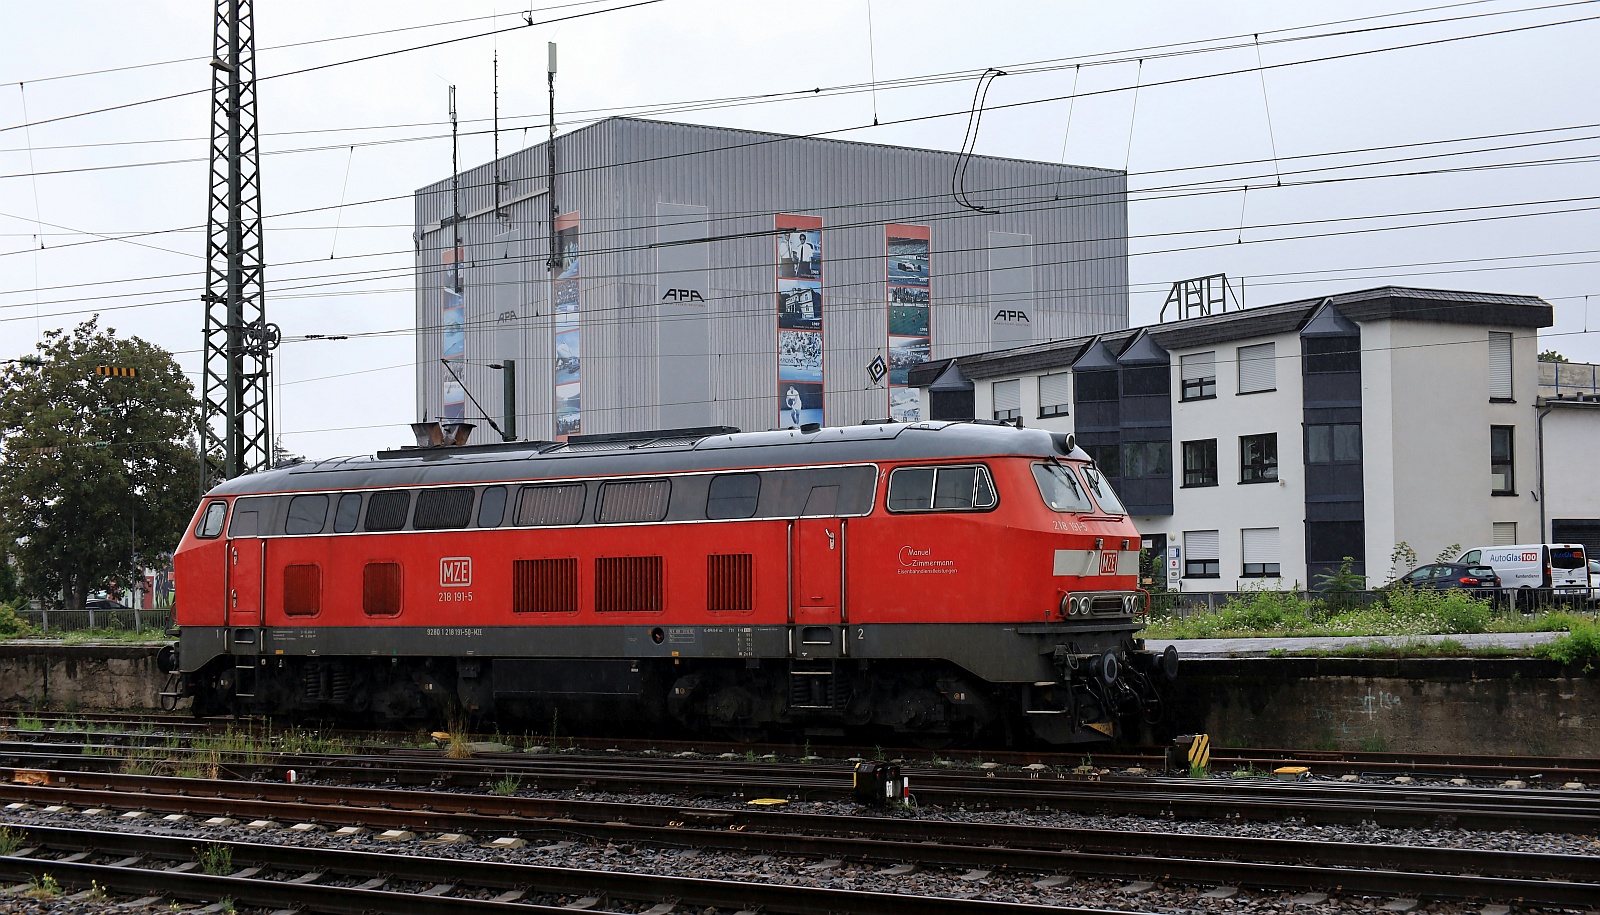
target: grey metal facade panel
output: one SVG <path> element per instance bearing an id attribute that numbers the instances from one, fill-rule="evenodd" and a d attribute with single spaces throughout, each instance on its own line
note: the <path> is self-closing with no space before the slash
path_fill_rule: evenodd
<path id="1" fill-rule="evenodd" d="M 934 357 L 987 350 L 987 235 L 990 230 L 1033 235 L 1034 295 L 1041 338 L 1090 334 L 1127 326 L 1125 176 L 1117 172 L 976 157 L 968 174 L 978 199 L 1023 195 L 1005 215 L 978 214 L 955 207 L 948 194 L 953 154 L 630 119 L 610 119 L 557 138 L 560 212 L 581 212 L 584 432 L 659 427 L 658 327 L 653 313 L 655 259 L 650 218 L 659 202 L 706 207 L 711 249 L 709 327 L 713 421 L 755 430 L 777 423 L 774 214 L 791 213 L 822 218 L 828 423 L 850 423 L 886 414 L 887 390 L 867 380 L 866 365 L 886 348 L 884 224 L 901 223 L 930 226 Z M 548 241 L 543 196 L 512 206 L 526 268 L 521 281 L 533 288 L 526 361 L 549 354 L 548 282 L 542 264 Z M 429 231 L 449 209 L 449 179 L 418 190 L 418 327 L 438 322 L 438 255 L 448 247 L 449 226 Z M 552 433 L 550 367 L 518 372 L 525 398 L 518 430 L 526 437 Z M 545 150 L 541 144 L 507 157 L 500 163 L 509 198 L 543 185 Z M 472 213 L 493 203 L 492 163 L 462 172 L 462 213 Z M 437 413 L 441 387 L 427 365 L 418 369 L 419 399 Z M 495 381 L 474 368 L 473 393 Z M 419 355 L 437 360 L 437 346 L 419 340 Z M 469 320 L 468 360 L 476 358 L 472 336 L 483 332 Z"/>

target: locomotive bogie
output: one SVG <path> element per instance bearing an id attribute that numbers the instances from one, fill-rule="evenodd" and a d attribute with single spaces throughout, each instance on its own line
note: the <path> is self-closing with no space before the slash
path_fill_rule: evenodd
<path id="1" fill-rule="evenodd" d="M 1136 637 L 1145 600 L 1137 588 L 1138 533 L 1070 438 L 1011 428 L 932 423 L 786 435 L 768 433 L 689 438 L 655 453 L 572 452 L 566 446 L 485 456 L 435 449 L 390 460 L 290 468 L 231 481 L 206 496 L 176 558 L 183 599 L 177 668 L 197 710 L 411 721 L 457 711 L 518 720 L 534 731 L 547 719 L 717 733 L 878 731 L 937 739 L 1023 733 L 1060 743 L 1114 735 L 1124 715 L 1159 707 L 1163 668 Z"/>

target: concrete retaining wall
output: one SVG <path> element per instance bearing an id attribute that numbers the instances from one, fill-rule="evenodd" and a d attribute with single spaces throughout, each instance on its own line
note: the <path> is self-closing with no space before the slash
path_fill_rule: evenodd
<path id="1" fill-rule="evenodd" d="M 1475 659 L 1248 658 L 1244 659 L 1197 659 L 1183 663 L 1175 712 L 1179 730 L 1208 733 L 1216 745 L 1286 748 L 1431 753 L 1479 753 L 1600 757 L 1600 677 L 1544 659 Z"/>
<path id="2" fill-rule="evenodd" d="M 159 693 L 167 677 L 156 666 L 157 645 L 107 645 L 91 644 L 67 645 L 21 641 L 0 643 L 0 706 L 13 709 L 45 705 L 58 708 L 151 709 L 159 708 Z"/>
<path id="3" fill-rule="evenodd" d="M 1600 677 L 1542 659 L 1388 659 L 1292 658 L 1188 659 L 1182 665 L 1173 711 L 1178 731 L 1209 733 L 1217 745 L 1295 749 L 1362 750 L 1432 753 L 1485 753 L 1600 757 Z M 157 708 L 165 676 L 156 668 L 157 645 L 71 645 L 0 642 L 0 707 Z"/>

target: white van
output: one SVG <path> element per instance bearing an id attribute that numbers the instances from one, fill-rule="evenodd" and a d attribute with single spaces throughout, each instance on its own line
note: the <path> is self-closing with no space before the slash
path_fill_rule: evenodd
<path id="1" fill-rule="evenodd" d="M 1489 565 L 1500 575 L 1503 590 L 1515 604 L 1530 609 L 1537 597 L 1565 602 L 1583 603 L 1589 594 L 1588 563 L 1583 544 L 1526 544 L 1476 548 L 1464 553 L 1457 562 Z"/>

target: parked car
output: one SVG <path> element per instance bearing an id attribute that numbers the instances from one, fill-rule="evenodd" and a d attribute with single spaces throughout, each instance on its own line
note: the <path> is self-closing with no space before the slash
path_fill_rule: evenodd
<path id="1" fill-rule="evenodd" d="M 85 601 L 85 608 L 91 610 L 110 610 L 131 609 L 115 598 L 91 598 Z"/>
<path id="2" fill-rule="evenodd" d="M 1417 589 L 1440 590 L 1469 590 L 1474 597 L 1499 602 L 1501 595 L 1501 579 L 1492 567 L 1483 565 L 1457 562 L 1425 565 L 1407 573 L 1385 588 L 1392 589 L 1398 586 L 1407 586 Z"/>
<path id="3" fill-rule="evenodd" d="M 1590 588 L 1589 594 L 1591 604 L 1600 605 L 1600 560 L 1591 559 L 1588 563 L 1588 568 Z"/>
<path id="4" fill-rule="evenodd" d="M 1531 610 L 1537 601 L 1571 602 L 1581 605 L 1587 602 L 1592 586 L 1589 580 L 1587 558 L 1582 544 L 1527 544 L 1474 548 L 1457 558 L 1457 563 L 1480 564 L 1492 567 L 1501 578 L 1503 588 L 1524 610 Z"/>

